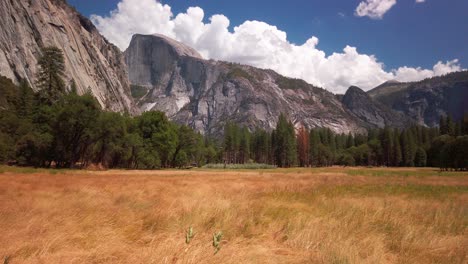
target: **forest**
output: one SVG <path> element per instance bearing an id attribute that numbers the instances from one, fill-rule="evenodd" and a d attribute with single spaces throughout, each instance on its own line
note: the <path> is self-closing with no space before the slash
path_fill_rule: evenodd
<path id="1" fill-rule="evenodd" d="M 258 163 L 275 165 L 279 167 L 310 166 L 373 166 L 438 167 L 442 169 L 468 170 L 468 115 L 462 120 L 454 120 L 450 117 L 441 116 L 439 129 L 416 126 L 400 129 L 393 128 L 371 129 L 361 134 L 337 134 L 326 128 L 315 128 L 295 127 L 284 114 L 280 115 L 276 128 L 271 131 L 259 129 L 251 130 L 229 122 L 224 125 L 224 137 L 201 135 L 189 127 L 171 122 L 162 112 L 146 112 L 135 118 L 127 114 L 104 111 L 90 92 L 78 96 L 74 82 L 67 86 L 64 81 L 64 63 L 61 49 L 49 47 L 44 49 L 38 65 L 40 69 L 37 79 L 38 92 L 34 92 L 25 80 L 17 86 L 5 77 L 0 77 L 0 163 L 23 166 L 69 168 L 85 168 L 96 164 L 105 168 L 149 169 L 198 167 L 211 163 L 237 164 Z"/>
<path id="2" fill-rule="evenodd" d="M 454 122 L 451 117 L 440 117 L 440 128 L 429 128 L 421 126 L 412 126 L 405 129 L 399 129 L 387 127 L 379 129 L 370 129 L 364 134 L 337 134 L 327 128 L 316 128 L 309 130 L 303 127 L 295 128 L 294 124 L 288 121 L 285 115 L 280 115 L 276 129 L 270 132 L 260 129 L 251 132 L 247 129 L 233 124 L 228 124 L 225 129 L 223 144 L 223 158 L 229 163 L 237 163 L 254 162 L 272 164 L 282 167 L 322 167 L 335 165 L 350 166 L 420 167 L 439 167 L 444 170 L 452 169 L 461 170 L 468 170 L 468 119 L 465 115 L 464 121 Z"/>

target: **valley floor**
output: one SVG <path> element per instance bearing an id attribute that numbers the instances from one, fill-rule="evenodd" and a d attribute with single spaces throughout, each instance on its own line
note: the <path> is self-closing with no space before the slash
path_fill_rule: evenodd
<path id="1" fill-rule="evenodd" d="M 192 170 L 180 171 L 66 171 L 0 168 L 0 258 L 9 258 L 10 263 L 468 263 L 468 172 L 440 172 L 435 169 L 330 168 L 308 169 L 285 169 L 250 171 Z M 213 232 L 223 231 L 221 248 L 216 255 L 212 244 Z M 185 241 L 185 233 L 191 225 L 196 235 L 188 245 Z"/>

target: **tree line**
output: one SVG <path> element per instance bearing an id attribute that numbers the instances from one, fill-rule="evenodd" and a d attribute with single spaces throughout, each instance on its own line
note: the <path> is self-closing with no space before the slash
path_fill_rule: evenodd
<path id="1" fill-rule="evenodd" d="M 362 134 L 338 134 L 327 128 L 313 128 L 297 127 L 281 113 L 275 129 L 268 131 L 261 129 L 250 130 L 233 123 L 226 123 L 222 139 L 203 136 L 187 126 L 173 123 L 161 112 L 146 112 L 136 118 L 126 114 L 104 111 L 89 91 L 79 96 L 74 82 L 67 86 L 64 81 L 65 66 L 61 50 L 52 46 L 44 49 L 38 62 L 39 70 L 37 81 L 38 92 L 34 92 L 26 81 L 21 81 L 18 87 L 5 77 L 0 77 L 0 163 L 10 163 L 25 166 L 70 168 L 74 167 L 83 168 L 96 163 L 106 168 L 150 169 L 176 167 L 199 166 L 209 163 L 260 163 L 286 167 L 299 166 L 303 167 L 340 165 L 347 166 L 430 166 L 446 169 L 468 170 L 468 116 L 458 122 L 449 117 L 441 117 L 439 129 L 420 126 L 414 126 L 403 129 L 388 128 L 372 129 Z"/>
<path id="2" fill-rule="evenodd" d="M 225 162 L 230 163 L 256 162 L 276 165 L 280 167 L 290 167 L 295 166 L 308 167 L 312 166 L 316 167 L 333 165 L 354 166 L 422 167 L 429 166 L 445 169 L 468 170 L 468 114 L 463 120 L 456 122 L 449 116 L 440 118 L 440 128 L 430 128 L 422 126 L 413 126 L 403 129 L 390 128 L 372 129 L 363 134 L 338 134 L 327 128 L 320 128 L 308 129 L 304 127 L 295 128 L 294 124 L 288 121 L 285 115 L 281 115 L 275 129 L 271 133 L 259 128 L 252 132 L 235 124 L 229 123 L 225 128 L 223 145 Z"/>

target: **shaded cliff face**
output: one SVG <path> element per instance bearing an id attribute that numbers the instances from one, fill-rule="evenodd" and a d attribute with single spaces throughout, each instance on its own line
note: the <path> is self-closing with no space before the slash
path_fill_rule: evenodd
<path id="1" fill-rule="evenodd" d="M 63 50 L 66 68 L 66 84 L 70 85 L 72 80 L 76 81 L 78 93 L 83 93 L 90 90 L 104 108 L 114 111 L 127 111 L 134 114 L 138 112 L 134 105 L 127 76 L 126 67 L 123 56 L 119 49 L 105 40 L 89 20 L 81 15 L 62 0 L 1 0 L 0 7 L 0 74 L 9 78 L 17 83 L 20 78 L 25 78 L 35 90 L 35 78 L 38 70 L 37 60 L 40 56 L 41 48 L 47 46 L 56 46 Z"/>
<path id="2" fill-rule="evenodd" d="M 252 129 L 259 127 L 266 129 L 275 128 L 279 113 L 285 113 L 297 124 L 301 123 L 308 127 L 328 127 L 337 132 L 354 132 L 363 130 L 361 123 L 345 109 L 340 101 L 330 92 L 313 86 L 303 81 L 284 77 L 270 70 L 264 70 L 242 65 L 202 59 L 200 55 L 190 48 L 160 35 L 135 35 L 125 53 L 126 59 L 129 69 L 129 76 L 134 94 L 142 111 L 157 110 L 164 111 L 172 120 L 189 125 L 203 133 L 217 134 L 221 132 L 225 123 L 231 121 L 247 126 Z"/>
<path id="3" fill-rule="evenodd" d="M 364 122 L 370 127 L 374 127 L 382 128 L 386 126 L 401 128 L 403 128 L 414 122 L 406 116 L 391 109 L 382 103 L 373 99 L 365 92 L 357 87 L 353 86 L 350 87 L 342 98 L 342 102 L 351 113 Z"/>
<path id="4" fill-rule="evenodd" d="M 382 85 L 368 92 L 372 98 L 384 104 L 390 108 L 414 119 L 418 124 L 430 126 L 437 126 L 439 123 L 440 116 L 450 115 L 454 118 L 458 120 L 462 119 L 464 113 L 468 113 L 468 71 L 447 74 L 449 75 L 427 79 L 419 82 L 409 83 L 395 83 Z"/>

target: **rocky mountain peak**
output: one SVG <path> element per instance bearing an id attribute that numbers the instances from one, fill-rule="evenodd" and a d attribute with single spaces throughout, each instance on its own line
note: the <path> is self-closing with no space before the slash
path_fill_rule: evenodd
<path id="1" fill-rule="evenodd" d="M 364 121 L 364 122 L 372 127 L 377 127 L 381 128 L 386 126 L 399 127 L 403 127 L 406 125 L 411 123 L 412 121 L 408 118 L 399 113 L 395 112 L 381 103 L 371 98 L 371 96 L 358 87 L 352 85 L 347 91 L 343 97 L 342 101 L 346 108 L 350 111 L 358 118 Z"/>
<path id="2" fill-rule="evenodd" d="M 146 42 L 150 41 L 151 45 L 155 47 L 152 48 L 158 48 L 162 49 L 165 48 L 169 49 L 176 55 L 180 57 L 183 56 L 187 56 L 200 59 L 204 59 L 195 49 L 164 35 L 160 34 L 142 35 L 144 34 L 135 34 L 130 41 L 134 43 L 129 46 L 138 46 L 140 42 Z"/>
<path id="3" fill-rule="evenodd" d="M 347 97 L 363 97 L 367 98 L 368 96 L 366 92 L 365 92 L 360 88 L 356 86 L 352 86 L 350 87 L 349 87 L 345 94 L 343 99 L 345 99 Z"/>

